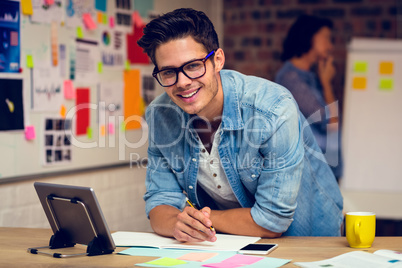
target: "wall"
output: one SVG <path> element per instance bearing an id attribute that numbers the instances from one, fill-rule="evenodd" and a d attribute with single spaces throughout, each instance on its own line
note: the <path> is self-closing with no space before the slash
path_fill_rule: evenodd
<path id="1" fill-rule="evenodd" d="M 402 38 L 402 1 L 398 0 L 225 0 L 223 4 L 224 31 L 225 35 L 224 42 L 224 49 L 226 56 L 226 63 L 225 68 L 237 70 L 243 73 L 255 75 L 273 80 L 276 72 L 282 64 L 280 58 L 283 40 L 287 34 L 288 29 L 298 16 L 304 13 L 329 18 L 334 22 L 335 65 L 337 70 L 337 74 L 334 80 L 334 87 L 337 98 L 342 102 L 346 59 L 346 45 L 352 36 L 361 37 Z"/>
<path id="2" fill-rule="evenodd" d="M 107 169 L 100 172 L 96 171 L 64 176 L 59 176 L 51 178 L 9 183 L 0 185 L 0 226 L 5 227 L 18 227 L 49 228 L 49 225 L 36 193 L 33 186 L 34 181 L 40 181 L 53 183 L 75 185 L 92 187 L 94 190 L 110 230 L 141 231 L 152 231 L 145 213 L 145 203 L 142 198 L 145 191 L 145 186 L 144 182 L 146 167 L 130 167 Z"/>

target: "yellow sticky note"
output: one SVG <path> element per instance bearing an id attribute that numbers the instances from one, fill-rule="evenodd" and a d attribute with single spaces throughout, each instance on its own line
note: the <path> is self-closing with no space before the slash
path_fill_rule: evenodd
<path id="1" fill-rule="evenodd" d="M 105 125 L 101 125 L 100 130 L 100 132 L 101 136 L 105 136 L 106 134 L 106 129 Z"/>
<path id="2" fill-rule="evenodd" d="M 120 126 L 120 129 L 123 133 L 126 129 L 126 123 L 123 121 Z"/>
<path id="3" fill-rule="evenodd" d="M 108 22 L 108 18 L 107 14 L 103 14 L 102 19 L 103 17 L 103 24 L 107 24 Z"/>
<path id="4" fill-rule="evenodd" d="M 392 75 L 393 73 L 393 62 L 387 61 L 382 61 L 384 62 L 380 62 L 379 71 L 380 74 L 383 75 Z"/>
<path id="5" fill-rule="evenodd" d="M 146 264 L 156 265 L 165 266 L 173 266 L 182 264 L 186 264 L 188 262 L 185 262 L 185 261 L 172 258 L 167 257 L 163 257 L 152 261 L 146 262 Z"/>
<path id="6" fill-rule="evenodd" d="M 91 127 L 88 127 L 87 130 L 87 137 L 90 139 L 92 139 L 93 135 L 93 131 Z"/>
<path id="7" fill-rule="evenodd" d="M 362 73 L 366 73 L 368 68 L 368 63 L 365 61 L 356 61 L 355 63 L 354 61 L 354 66 L 353 71 L 355 72 Z"/>
<path id="8" fill-rule="evenodd" d="M 389 78 L 381 78 L 379 82 L 379 86 L 380 90 L 384 90 L 386 91 L 393 90 L 393 87 L 394 83 L 393 79 Z"/>
<path id="9" fill-rule="evenodd" d="M 33 56 L 31 55 L 27 55 L 26 62 L 27 69 L 28 68 L 34 68 Z"/>
<path id="10" fill-rule="evenodd" d="M 80 26 L 76 28 L 77 39 L 78 38 L 83 38 L 84 36 L 83 32 L 82 27 L 80 27 Z"/>
<path id="11" fill-rule="evenodd" d="M 32 1 L 30 0 L 21 0 L 22 13 L 25 15 L 31 15 L 33 14 Z"/>
<path id="12" fill-rule="evenodd" d="M 356 90 L 365 90 L 367 86 L 367 81 L 366 77 L 354 77 L 353 80 L 352 84 L 352 88 Z"/>
<path id="13" fill-rule="evenodd" d="M 102 62 L 99 62 L 98 65 L 98 73 L 102 73 L 103 67 L 103 66 Z"/>
<path id="14" fill-rule="evenodd" d="M 125 70 L 130 70 L 130 61 L 127 59 L 125 62 Z"/>
<path id="15" fill-rule="evenodd" d="M 67 110 L 65 106 L 63 105 L 61 105 L 60 112 L 60 116 L 63 118 L 67 117 L 66 116 L 66 110 Z"/>

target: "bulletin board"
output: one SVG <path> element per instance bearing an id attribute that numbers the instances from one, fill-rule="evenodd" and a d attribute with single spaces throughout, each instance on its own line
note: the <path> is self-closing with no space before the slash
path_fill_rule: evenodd
<path id="1" fill-rule="evenodd" d="M 134 46 L 146 22 L 134 8 L 132 0 L 122 1 L 62 0 L 47 1 L 43 0 L 15 1 L 0 1 L 0 28 L 2 39 L 0 54 L 0 181 L 18 178 L 112 166 L 135 164 L 147 157 L 147 126 L 143 117 L 146 105 L 162 90 L 154 81 L 151 75 L 153 68 L 145 54 L 141 54 L 141 49 Z"/>
<path id="2" fill-rule="evenodd" d="M 343 136 L 344 174 L 341 184 L 342 189 L 366 192 L 402 192 L 402 186 L 402 100 L 402 40 L 353 39 L 348 48 L 348 53 L 346 73 Z"/>

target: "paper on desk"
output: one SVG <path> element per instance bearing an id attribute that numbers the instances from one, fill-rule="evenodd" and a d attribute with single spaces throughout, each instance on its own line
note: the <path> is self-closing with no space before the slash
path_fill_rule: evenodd
<path id="1" fill-rule="evenodd" d="M 132 232 L 126 232 L 121 231 L 111 234 L 116 245 L 117 246 L 134 247 L 145 247 L 181 249 L 195 249 L 199 250 L 222 251 L 236 251 L 248 244 L 253 243 L 261 239 L 258 237 L 242 236 L 234 235 L 216 234 L 217 240 L 218 241 L 214 242 L 203 241 L 205 242 L 189 242 L 183 243 L 171 238 L 162 237 L 154 233 Z"/>

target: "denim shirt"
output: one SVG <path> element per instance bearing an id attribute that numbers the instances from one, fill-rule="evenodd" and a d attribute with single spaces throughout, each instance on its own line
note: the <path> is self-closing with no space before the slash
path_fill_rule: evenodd
<path id="1" fill-rule="evenodd" d="M 230 185 L 240 205 L 251 209 L 252 218 L 260 226 L 274 232 L 300 236 L 340 236 L 340 227 L 343 219 L 342 212 L 343 203 L 339 188 L 334 177 L 314 139 L 310 128 L 301 114 L 291 94 L 282 86 L 258 77 L 246 76 L 234 71 L 222 70 L 220 73 L 224 96 L 224 102 L 219 144 L 218 149 L 220 160 Z M 216 210 L 214 202 L 197 184 L 197 178 L 200 155 L 200 142 L 192 124 L 192 117 L 180 109 L 165 93 L 158 97 L 147 109 L 146 118 L 149 128 L 148 164 L 146 180 L 146 192 L 144 196 L 147 216 L 155 206 L 166 204 L 183 210 L 185 203 L 185 195 L 199 207 L 208 206 Z"/>

